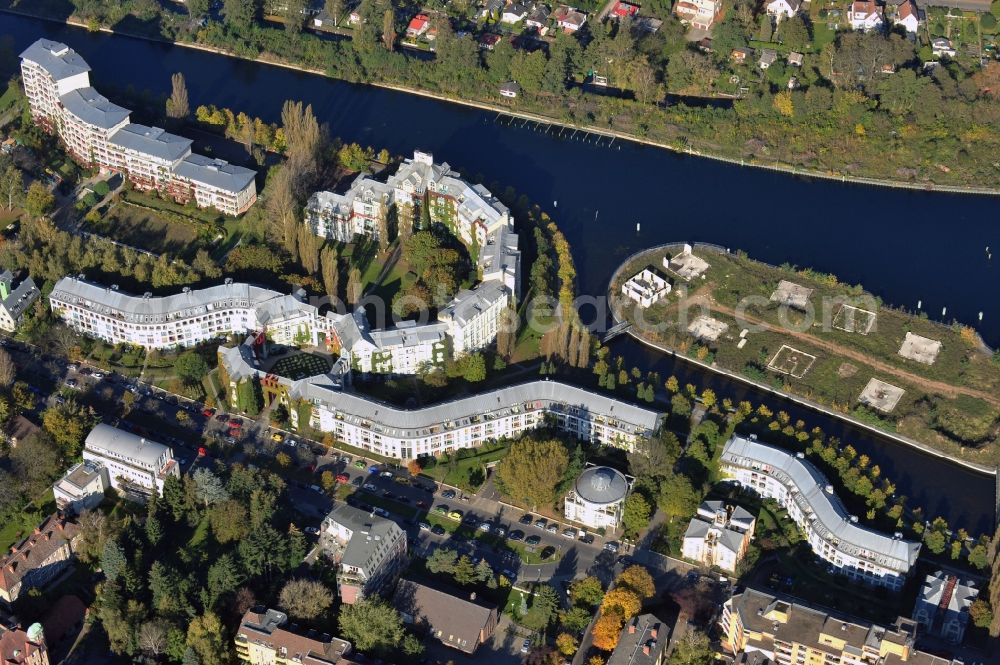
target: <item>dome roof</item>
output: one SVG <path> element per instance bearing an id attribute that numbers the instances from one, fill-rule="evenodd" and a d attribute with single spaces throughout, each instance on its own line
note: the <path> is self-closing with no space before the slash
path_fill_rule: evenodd
<path id="1" fill-rule="evenodd" d="M 609 467 L 592 467 L 584 471 L 576 481 L 575 490 L 578 496 L 584 500 L 594 504 L 609 504 L 622 500 L 628 491 L 628 484 L 624 475 L 620 472 Z"/>

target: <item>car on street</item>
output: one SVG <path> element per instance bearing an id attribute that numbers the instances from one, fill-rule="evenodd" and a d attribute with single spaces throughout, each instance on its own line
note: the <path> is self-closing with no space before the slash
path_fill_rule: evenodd
<path id="1" fill-rule="evenodd" d="M 515 541 L 519 541 L 524 539 L 524 532 L 520 530 L 515 530 L 510 532 L 508 536 L 507 536 L 509 540 Z"/>
<path id="2" fill-rule="evenodd" d="M 304 532 L 307 534 L 312 535 L 317 535 L 319 534 L 319 530 L 317 527 L 309 526 L 304 528 Z"/>
<path id="3" fill-rule="evenodd" d="M 420 522 L 418 526 L 420 530 L 429 530 L 431 529 L 431 525 L 429 523 L 425 522 Z"/>
<path id="4" fill-rule="evenodd" d="M 379 472 L 379 467 L 375 465 L 372 465 L 368 467 L 368 473 L 371 474 L 378 474 Z"/>
<path id="5" fill-rule="evenodd" d="M 365 462 L 361 460 L 359 460 L 354 463 L 354 467 L 361 469 L 365 468 Z"/>
<path id="6" fill-rule="evenodd" d="M 343 455 L 340 457 L 340 461 L 345 464 L 349 464 L 351 461 L 351 457 L 347 455 Z M 362 465 L 363 467 L 363 462 Z"/>
<path id="7" fill-rule="evenodd" d="M 565 528 L 562 533 L 563 537 L 570 539 L 574 539 L 576 536 L 576 530 L 572 528 Z"/>
<path id="8" fill-rule="evenodd" d="M 298 444 L 297 440 L 289 436 L 284 439 L 284 445 L 293 448 L 295 448 Z"/>
<path id="9" fill-rule="evenodd" d="M 281 442 L 283 438 L 281 434 L 277 433 L 273 433 L 270 438 L 271 438 L 271 440 L 277 443 Z"/>
<path id="10" fill-rule="evenodd" d="M 537 535 L 531 535 L 525 539 L 525 544 L 533 546 L 538 545 L 541 541 L 541 537 Z"/>
<path id="11" fill-rule="evenodd" d="M 235 418 L 231 418 L 228 422 L 228 426 L 232 428 L 237 428 L 242 427 L 243 423 L 242 420 Z"/>
<path id="12" fill-rule="evenodd" d="M 224 439 L 224 440 L 227 444 L 231 445 L 235 445 L 235 444 L 237 440 L 234 436 L 229 436 Z"/>
<path id="13" fill-rule="evenodd" d="M 438 535 L 443 535 L 447 532 L 446 531 L 442 526 L 438 525 L 434 525 L 431 530 L 433 534 Z"/>
<path id="14" fill-rule="evenodd" d="M 579 540 L 585 544 L 593 544 L 595 539 L 593 534 L 588 533 L 580 537 Z"/>
<path id="15" fill-rule="evenodd" d="M 374 511 L 377 515 L 388 518 L 390 515 L 388 511 L 383 508 L 379 507 L 374 507 Z"/>
<path id="16" fill-rule="evenodd" d="M 617 553 L 619 549 L 618 543 L 614 541 L 611 541 L 604 544 L 604 550 L 614 553 Z"/>
<path id="17" fill-rule="evenodd" d="M 355 486 L 356 487 L 361 487 L 363 482 L 363 478 L 360 476 L 358 476 L 353 479 L 352 478 L 351 484 Z"/>
<path id="18" fill-rule="evenodd" d="M 443 492 L 442 492 L 441 496 L 446 499 L 451 499 L 455 498 L 456 494 L 455 490 L 449 489 L 448 489 Z"/>
<path id="19" fill-rule="evenodd" d="M 533 517 L 530 513 L 526 513 L 519 519 L 519 523 L 523 525 L 531 525 L 532 523 Z"/>
<path id="20" fill-rule="evenodd" d="M 534 522 L 534 527 L 536 528 L 543 529 L 546 527 L 547 523 L 547 519 L 543 518 L 540 518 Z"/>
<path id="21" fill-rule="evenodd" d="M 389 490 L 383 490 L 381 494 L 382 496 L 383 497 L 387 499 L 391 499 L 395 498 L 395 495 Z"/>
<path id="22" fill-rule="evenodd" d="M 337 482 L 342 483 L 346 483 L 350 482 L 350 477 L 347 475 L 349 474 L 341 473 L 336 476 L 336 478 Z"/>
<path id="23" fill-rule="evenodd" d="M 221 422 L 226 422 L 228 418 L 228 415 L 224 413 L 219 413 L 219 414 L 215 416 L 215 420 Z"/>
<path id="24" fill-rule="evenodd" d="M 101 372 L 97 371 L 96 371 L 92 373 L 92 377 L 97 380 L 102 380 L 105 378 L 105 374 Z"/>
<path id="25" fill-rule="evenodd" d="M 390 471 L 383 471 L 379 474 L 384 478 L 392 478 L 394 474 Z"/>
<path id="26" fill-rule="evenodd" d="M 409 479 L 405 477 L 400 476 L 395 478 L 395 482 L 399 483 L 400 484 L 406 485 L 410 484 L 410 480 Z"/>

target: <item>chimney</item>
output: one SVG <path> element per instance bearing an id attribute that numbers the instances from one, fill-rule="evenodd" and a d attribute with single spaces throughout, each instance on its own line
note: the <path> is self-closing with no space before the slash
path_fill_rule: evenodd
<path id="1" fill-rule="evenodd" d="M 634 621 L 629 623 L 629 625 L 628 630 L 629 634 L 634 634 L 636 629 L 636 624 Z"/>
<path id="2" fill-rule="evenodd" d="M 658 636 L 658 624 L 655 624 L 650 630 L 650 634 L 653 639 L 656 639 Z"/>
<path id="3" fill-rule="evenodd" d="M 650 653 L 650 647 L 648 643 L 647 643 L 643 645 L 643 653 L 648 656 Z"/>
<path id="4" fill-rule="evenodd" d="M 470 601 L 475 601 L 477 596 L 475 591 L 471 592 L 469 597 L 470 599 Z"/>

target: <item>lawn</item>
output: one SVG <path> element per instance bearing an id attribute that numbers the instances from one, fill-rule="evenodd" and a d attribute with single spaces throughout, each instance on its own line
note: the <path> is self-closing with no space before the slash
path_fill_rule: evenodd
<path id="1" fill-rule="evenodd" d="M 272 373 L 288 378 L 294 381 L 326 373 L 330 371 L 330 361 L 325 357 L 308 353 L 293 353 L 277 360 L 271 368 Z"/>
<path id="2" fill-rule="evenodd" d="M 167 253 L 182 256 L 192 255 L 199 245 L 199 231 L 194 225 L 170 220 L 151 210 L 123 202 L 114 206 L 102 220 L 89 226 L 93 232 L 125 244 L 157 254 Z"/>
<path id="3" fill-rule="evenodd" d="M 460 488 L 468 492 L 476 492 L 486 479 L 485 464 L 502 459 L 506 454 L 508 449 L 505 445 L 495 449 L 483 451 L 472 456 L 459 459 L 452 457 L 453 462 L 441 463 L 424 471 L 425 473 L 437 481 Z"/>
<path id="4" fill-rule="evenodd" d="M 22 510 L 6 519 L 0 527 L 0 544 L 5 552 L 31 532 L 45 517 L 55 511 L 55 504 L 51 490 L 47 490 L 44 494 Z"/>
<path id="5" fill-rule="evenodd" d="M 19 219 L 22 212 L 19 208 L 15 208 L 8 211 L 0 211 L 0 232 L 4 231 L 9 226 L 14 222 Z"/>

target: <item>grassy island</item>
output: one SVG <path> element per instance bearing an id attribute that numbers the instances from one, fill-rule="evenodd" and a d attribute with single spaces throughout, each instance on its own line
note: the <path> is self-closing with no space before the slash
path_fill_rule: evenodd
<path id="1" fill-rule="evenodd" d="M 611 294 L 616 318 L 633 323 L 630 332 L 637 338 L 748 379 L 812 401 L 889 432 L 895 433 L 969 461 L 994 465 L 1000 458 L 997 447 L 1000 412 L 1000 355 L 990 351 L 973 329 L 958 324 L 946 325 L 883 304 L 880 299 L 857 286 L 845 285 L 832 276 L 790 266 L 776 267 L 712 247 L 699 246 L 688 254 L 681 244 L 650 249 L 630 257 L 612 277 Z M 660 294 L 648 307 L 624 295 L 622 285 L 648 267 L 644 284 Z"/>

